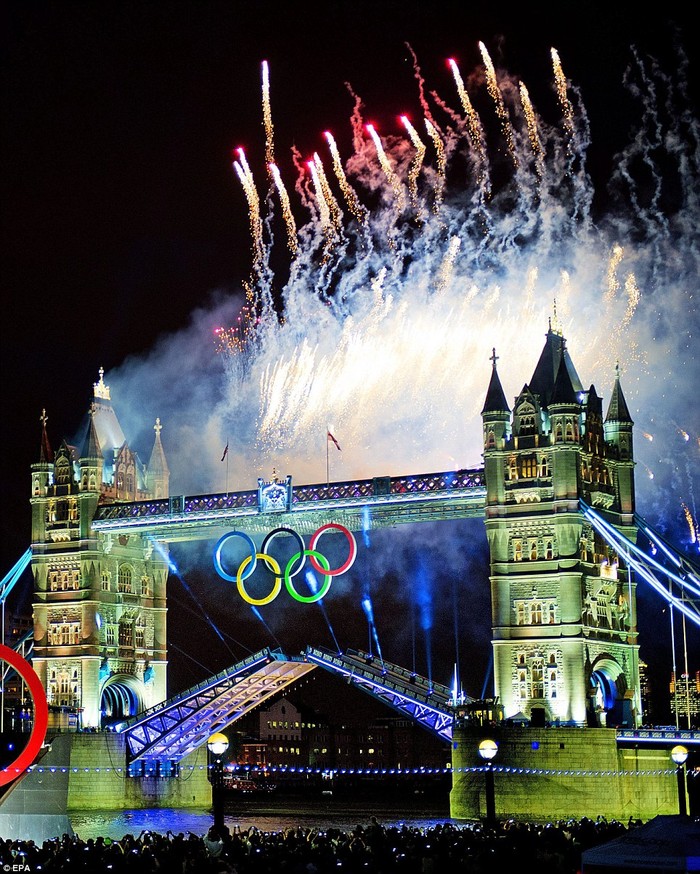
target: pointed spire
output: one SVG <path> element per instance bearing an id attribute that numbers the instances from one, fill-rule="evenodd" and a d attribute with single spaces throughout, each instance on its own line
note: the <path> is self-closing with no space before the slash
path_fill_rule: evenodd
<path id="1" fill-rule="evenodd" d="M 493 348 L 490 360 L 492 361 L 492 371 L 484 405 L 481 412 L 482 417 L 485 413 L 496 412 L 511 413 L 498 375 L 496 364 L 498 359 L 495 348 Z"/>
<path id="2" fill-rule="evenodd" d="M 575 394 L 582 392 L 583 388 L 582 384 L 565 346 L 565 339 L 557 329 L 552 327 L 550 321 L 550 326 L 546 336 L 546 342 L 532 377 L 529 382 L 530 391 L 539 396 L 541 405 L 546 408 L 551 401 L 555 382 L 558 375 L 560 363 L 564 361 Z"/>
<path id="3" fill-rule="evenodd" d="M 149 475 L 158 474 L 168 474 L 169 470 L 161 440 L 160 433 L 162 429 L 160 418 L 156 418 L 154 427 L 155 435 L 154 443 L 150 458 L 148 465 L 148 471 Z"/>
<path id="4" fill-rule="evenodd" d="M 48 420 L 45 408 L 43 408 L 40 420 L 42 424 L 42 432 L 40 450 L 39 461 L 42 463 L 52 463 L 54 458 L 54 454 L 49 442 L 46 425 Z"/>
<path id="5" fill-rule="evenodd" d="M 102 459 L 102 452 L 95 425 L 96 405 L 93 401 L 89 411 L 89 419 L 87 433 L 80 452 L 80 458 L 91 459 Z"/>
<path id="6" fill-rule="evenodd" d="M 568 370 L 564 356 L 560 358 L 558 371 L 551 394 L 549 405 L 566 404 L 578 404 L 578 397 Z"/>
<path id="7" fill-rule="evenodd" d="M 606 416 L 605 422 L 611 421 L 629 423 L 633 424 L 629 410 L 620 385 L 620 372 L 619 361 L 616 364 L 616 376 L 610 402 Z"/>

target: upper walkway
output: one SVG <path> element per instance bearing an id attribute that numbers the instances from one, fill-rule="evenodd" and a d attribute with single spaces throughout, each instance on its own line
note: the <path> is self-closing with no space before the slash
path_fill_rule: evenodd
<path id="1" fill-rule="evenodd" d="M 269 483 L 259 480 L 256 490 L 197 496 L 179 496 L 147 501 L 108 504 L 98 507 L 91 527 L 106 536 L 127 533 L 139 533 L 156 540 L 166 541 L 211 539 L 218 529 L 235 525 L 252 534 L 266 532 L 279 525 L 291 525 L 302 534 L 311 534 L 333 514 L 333 520 L 354 531 L 371 530 L 403 523 L 483 516 L 486 490 L 483 467 L 465 470 L 394 477 L 377 477 L 353 481 L 294 486 L 290 478 Z"/>

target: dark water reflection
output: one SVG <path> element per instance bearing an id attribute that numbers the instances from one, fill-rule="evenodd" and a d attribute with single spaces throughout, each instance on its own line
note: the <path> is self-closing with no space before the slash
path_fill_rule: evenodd
<path id="1" fill-rule="evenodd" d="M 252 826 L 262 831 L 272 832 L 298 826 L 325 830 L 331 827 L 349 831 L 358 824 L 367 825 L 371 816 L 376 816 L 380 823 L 386 826 L 402 823 L 424 828 L 447 822 L 460 823 L 449 818 L 449 805 L 431 799 L 424 803 L 419 799 L 410 798 L 405 802 L 388 804 L 384 801 L 373 802 L 370 798 L 362 801 L 334 800 L 331 796 L 312 800 L 272 798 L 252 799 L 228 799 L 225 816 L 226 825 L 232 830 L 237 826 L 244 830 Z M 129 833 L 137 835 L 144 829 L 164 834 L 169 830 L 176 833 L 204 835 L 212 822 L 211 810 L 148 809 L 144 810 L 89 811 L 72 813 L 70 817 L 74 831 L 83 839 L 101 836 L 118 839 Z"/>

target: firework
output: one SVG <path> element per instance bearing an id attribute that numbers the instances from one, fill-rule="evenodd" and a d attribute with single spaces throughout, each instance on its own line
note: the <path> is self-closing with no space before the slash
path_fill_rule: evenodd
<path id="1" fill-rule="evenodd" d="M 521 101 L 526 120 L 527 126 L 528 137 L 533 154 L 536 158 L 535 167 L 535 171 L 541 181 L 543 174 L 543 151 L 537 127 L 536 116 L 529 95 L 528 91 L 524 83 L 520 82 L 519 86 Z"/>
<path id="2" fill-rule="evenodd" d="M 626 362 L 625 394 L 644 439 L 636 449 L 640 495 L 646 488 L 669 503 L 680 492 L 666 483 L 678 474 L 661 447 L 665 438 L 642 411 L 672 408 L 686 416 L 694 401 L 677 389 L 682 373 L 697 372 L 692 342 L 698 323 L 698 305 L 687 284 L 688 271 L 700 272 L 700 260 L 688 229 L 698 227 L 693 206 L 698 153 L 690 149 L 674 155 L 681 207 L 666 225 L 658 219 L 662 202 L 627 194 L 636 168 L 661 178 L 661 142 L 682 150 L 683 139 L 675 130 L 662 140 L 658 135 L 663 120 L 650 95 L 643 112 L 648 131 L 637 132 L 617 174 L 631 214 L 593 218 L 593 187 L 585 167 L 586 111 L 567 102 L 566 123 L 553 126 L 538 116 L 525 86 L 505 74 L 497 94 L 495 72 L 486 54 L 487 75 L 479 96 L 503 109 L 491 143 L 459 97 L 467 121 L 456 111 L 442 129 L 425 110 L 422 76 L 420 97 L 427 138 L 402 117 L 397 126 L 404 137 L 365 127 L 359 98 L 355 94 L 351 120 L 354 150 L 342 164 L 334 138 L 325 133 L 335 172 L 326 179 L 318 154 L 308 164 L 292 149 L 299 174 L 295 189 L 311 216 L 296 232 L 298 251 L 288 280 L 274 276 L 275 316 L 253 323 L 256 345 L 239 343 L 239 332 L 218 336 L 223 356 L 253 360 L 243 379 L 236 373 L 223 415 L 248 423 L 240 440 L 253 446 L 248 455 L 275 452 L 275 462 L 287 464 L 297 480 L 325 475 L 313 467 L 313 453 L 330 415 L 353 451 L 337 459 L 339 477 L 480 464 L 479 419 L 491 347 L 503 350 L 498 371 L 506 393 L 518 391 L 529 360 L 534 368 L 547 324 L 564 335 L 580 375 L 605 397 L 615 380 L 614 360 Z M 520 162 L 499 162 L 488 201 L 476 171 L 501 154 L 508 131 Z M 260 226 L 252 176 L 241 152 L 237 171 L 249 199 L 254 237 Z M 674 454 L 699 446 L 680 430 Z M 272 278 L 257 272 L 256 288 L 267 282 L 272 299 Z M 344 217 L 333 196 L 329 180 L 338 186 Z M 455 65 L 450 64 L 459 92 L 463 85 Z M 386 410 L 391 409 L 392 428 L 386 426 Z M 477 436 L 465 439 L 467 423 Z M 477 130 L 484 158 L 478 158 Z M 253 251 L 266 255 L 259 241 Z"/>
<path id="3" fill-rule="evenodd" d="M 447 161 L 443 142 L 435 126 L 426 117 L 425 122 L 426 129 L 432 141 L 436 151 L 437 157 L 437 179 L 435 187 L 435 199 L 433 211 L 437 213 L 443 198 L 444 189 L 446 181 L 446 169 Z"/>
<path id="4" fill-rule="evenodd" d="M 293 256 L 297 254 L 298 246 L 296 224 L 293 216 L 289 197 L 280 174 L 279 170 L 275 164 L 269 164 L 269 170 L 273 178 L 279 194 L 282 207 L 282 211 L 287 230 L 288 247 Z"/>
<path id="5" fill-rule="evenodd" d="M 551 53 L 555 82 L 556 90 L 560 106 L 562 110 L 564 122 L 564 128 L 570 144 L 574 136 L 575 129 L 573 108 L 568 98 L 567 89 L 567 82 L 562 67 L 558 52 L 555 48 L 551 48 Z"/>
<path id="6" fill-rule="evenodd" d="M 486 70 L 487 89 L 495 105 L 497 114 L 500 121 L 503 135 L 506 141 L 507 147 L 514 163 L 517 165 L 517 160 L 513 135 L 508 113 L 498 83 L 494 66 L 485 45 L 480 41 L 479 47 Z"/>
<path id="7" fill-rule="evenodd" d="M 385 151 L 380 138 L 373 125 L 367 123 L 366 128 L 372 139 L 375 145 L 379 162 L 393 191 L 395 199 L 395 208 L 398 213 L 402 212 L 405 207 L 405 197 L 403 185 L 394 171 Z"/>
<path id="8" fill-rule="evenodd" d="M 274 132 L 271 113 L 270 100 L 269 74 L 267 61 L 262 61 L 262 91 L 263 121 L 265 132 L 265 158 L 268 168 L 275 164 L 273 136 Z"/>
<path id="9" fill-rule="evenodd" d="M 325 136 L 330 148 L 334 171 L 344 197 L 351 212 L 360 225 L 366 225 L 368 218 L 368 211 L 363 208 L 360 203 L 356 193 L 348 181 L 335 140 L 330 132 L 326 132 Z"/>
<path id="10" fill-rule="evenodd" d="M 259 198 L 250 169 L 247 163 L 243 149 L 239 148 L 237 152 L 239 160 L 234 162 L 234 167 L 243 188 L 248 203 L 249 215 L 249 221 L 253 245 L 254 263 L 258 269 L 263 259 L 264 251 L 262 236 L 262 223 L 260 215 L 260 203 Z"/>
<path id="11" fill-rule="evenodd" d="M 424 143 L 420 139 L 415 129 L 406 116 L 404 114 L 401 119 L 416 150 L 416 154 L 413 159 L 409 168 L 408 179 L 409 190 L 413 206 L 416 207 L 418 199 L 418 190 L 417 183 L 420 172 L 427 149 Z"/>

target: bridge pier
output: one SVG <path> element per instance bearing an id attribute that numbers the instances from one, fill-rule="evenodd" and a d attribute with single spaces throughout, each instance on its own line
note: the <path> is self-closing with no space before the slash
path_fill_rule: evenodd
<path id="1" fill-rule="evenodd" d="M 494 769 L 496 818 L 540 821 L 601 816 L 626 822 L 631 817 L 646 821 L 658 815 L 677 815 L 678 797 L 675 774 L 668 749 L 646 747 L 618 748 L 615 730 L 602 728 L 550 728 L 456 725 L 453 731 L 453 782 L 450 798 L 450 815 L 456 819 L 483 819 L 486 815 L 485 773 L 471 770 L 485 765 L 478 753 L 479 742 L 488 737 L 498 742 L 498 753 L 492 763 Z"/>
<path id="2" fill-rule="evenodd" d="M 88 810 L 112 811 L 153 808 L 180 808 L 209 809 L 211 805 L 211 785 L 208 779 L 206 747 L 200 748 L 182 760 L 179 765 L 179 775 L 174 777 L 128 776 L 125 737 L 117 733 L 101 732 L 95 733 L 59 734 L 50 741 L 50 746 L 33 768 L 11 786 L 0 801 L 0 832 L 5 838 L 43 840 L 73 832 L 70 823 L 71 813 Z"/>

